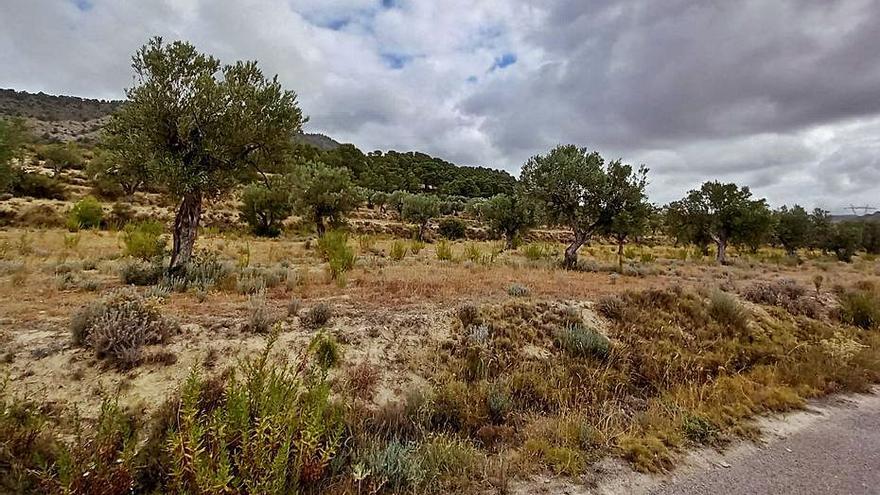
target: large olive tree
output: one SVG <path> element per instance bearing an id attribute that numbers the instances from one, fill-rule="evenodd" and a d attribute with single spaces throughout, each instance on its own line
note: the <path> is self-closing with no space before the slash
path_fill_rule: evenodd
<path id="1" fill-rule="evenodd" d="M 200 53 L 190 43 L 178 41 L 167 44 L 159 37 L 152 39 L 134 55 L 132 66 L 135 76 L 135 86 L 125 91 L 128 101 L 114 114 L 107 131 L 115 146 L 129 157 L 136 158 L 150 170 L 150 178 L 178 201 L 174 225 L 170 270 L 175 271 L 184 267 L 190 260 L 198 231 L 204 200 L 226 194 L 246 176 L 268 163 L 276 162 L 290 146 L 292 136 L 299 131 L 305 120 L 297 104 L 295 92 L 282 89 L 277 77 L 267 79 L 254 62 L 239 62 L 224 66 L 214 57 Z"/>
<path id="2" fill-rule="evenodd" d="M 525 234 L 536 225 L 536 210 L 533 204 L 524 196 L 520 194 L 502 194 L 494 196 L 480 204 L 480 212 L 482 217 L 488 224 L 493 234 L 505 238 L 505 249 L 513 249 L 516 240 Z"/>
<path id="3" fill-rule="evenodd" d="M 647 180 L 647 169 L 643 167 L 636 170 L 618 160 L 607 162 L 596 152 L 588 152 L 586 148 L 580 148 L 574 145 L 560 145 L 547 154 L 533 157 L 523 166 L 521 177 L 524 194 L 536 201 L 551 223 L 567 226 L 573 231 L 573 239 L 565 251 L 563 264 L 567 268 L 575 268 L 577 261 L 577 250 L 595 234 L 603 232 L 610 228 L 616 218 L 634 203 L 632 198 L 643 198 Z"/>
<path id="4" fill-rule="evenodd" d="M 320 162 L 310 162 L 297 167 L 288 177 L 288 182 L 294 211 L 315 225 L 318 237 L 324 237 L 328 220 L 332 227 L 343 223 L 346 215 L 355 210 L 361 201 L 361 197 L 351 178 L 351 174 L 346 167 L 332 167 Z"/>
<path id="5" fill-rule="evenodd" d="M 764 212 L 769 211 L 765 199 L 754 200 L 748 187 L 740 187 L 735 184 L 710 181 L 703 184 L 699 190 L 692 190 L 681 200 L 672 203 L 669 208 L 680 216 L 681 220 L 694 227 L 685 232 L 691 237 L 688 241 L 699 242 L 704 239 L 711 239 L 716 245 L 716 258 L 721 263 L 727 263 L 726 253 L 730 242 L 741 242 L 754 236 L 756 228 L 765 229 L 752 220 L 757 216 L 765 217 Z"/>

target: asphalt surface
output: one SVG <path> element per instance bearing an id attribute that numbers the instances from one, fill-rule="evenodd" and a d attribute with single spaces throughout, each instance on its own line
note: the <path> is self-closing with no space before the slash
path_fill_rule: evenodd
<path id="1" fill-rule="evenodd" d="M 794 431 L 746 454 L 714 464 L 710 468 L 696 471 L 653 488 L 649 493 L 657 495 L 701 494 L 722 495 L 769 494 L 796 494 L 800 495 L 823 494 L 880 494 L 880 396 L 868 396 L 857 401 L 834 405 L 819 411 L 823 416 L 806 427 Z"/>

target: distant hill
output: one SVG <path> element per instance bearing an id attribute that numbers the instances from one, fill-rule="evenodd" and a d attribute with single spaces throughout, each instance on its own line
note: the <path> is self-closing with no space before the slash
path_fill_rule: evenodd
<path id="1" fill-rule="evenodd" d="M 0 116 L 24 118 L 36 136 L 47 141 L 94 141 L 111 113 L 125 102 L 118 100 L 110 101 L 67 96 L 50 95 L 43 93 L 32 93 L 10 89 L 0 89 Z M 332 150 L 338 147 L 340 143 L 323 134 L 304 133 L 294 139 L 298 142 L 311 145 L 323 151 Z"/>
<path id="2" fill-rule="evenodd" d="M 831 218 L 833 222 L 856 221 L 863 221 L 880 222 L 880 211 L 871 214 L 861 215 L 848 214 L 840 215 L 832 215 Z"/>

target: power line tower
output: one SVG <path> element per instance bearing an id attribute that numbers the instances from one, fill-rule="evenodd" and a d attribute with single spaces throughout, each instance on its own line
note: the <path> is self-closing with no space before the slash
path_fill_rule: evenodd
<path id="1" fill-rule="evenodd" d="M 850 204 L 848 208 L 852 211 L 854 215 L 859 216 L 859 211 L 862 211 L 861 215 L 866 215 L 870 212 L 877 211 L 877 208 L 868 205 L 862 206 L 857 206 Z"/>

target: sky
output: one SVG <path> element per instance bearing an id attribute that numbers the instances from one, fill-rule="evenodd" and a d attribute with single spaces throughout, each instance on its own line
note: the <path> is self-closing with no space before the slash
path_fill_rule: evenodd
<path id="1" fill-rule="evenodd" d="M 187 40 L 224 61 L 257 60 L 266 74 L 278 74 L 284 86 L 297 92 L 302 109 L 311 119 L 305 127 L 367 150 L 419 150 L 457 163 L 505 169 L 516 175 L 526 159 L 558 145 L 572 143 L 650 170 L 650 200 L 665 204 L 710 179 L 747 185 L 775 206 L 795 203 L 842 213 L 849 204 L 880 206 L 880 0 L 631 0 L 506 0 L 1 0 L 0 7 L 0 87 L 117 100 L 132 83 L 130 56 L 152 36 Z"/>

